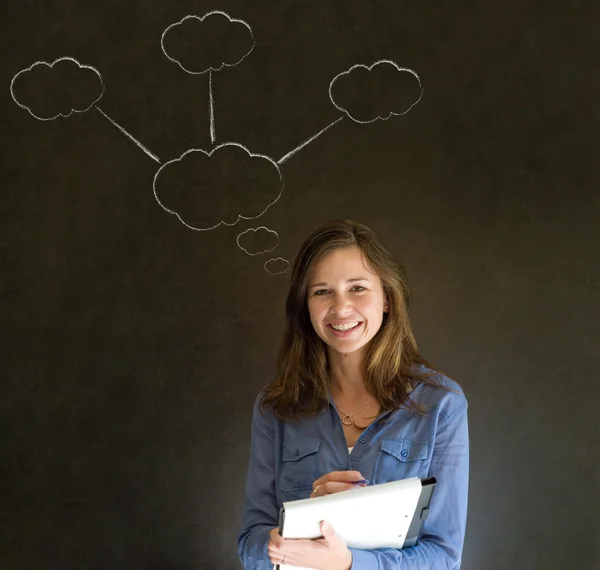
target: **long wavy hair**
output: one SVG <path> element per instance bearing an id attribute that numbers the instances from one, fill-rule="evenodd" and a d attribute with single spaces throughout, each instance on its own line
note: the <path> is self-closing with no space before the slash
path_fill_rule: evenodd
<path id="1" fill-rule="evenodd" d="M 334 220 L 326 223 L 314 231 L 302 245 L 295 259 L 285 306 L 286 324 L 277 359 L 276 376 L 263 392 L 261 400 L 261 410 L 269 406 L 277 418 L 284 420 L 316 415 L 329 404 L 329 370 L 326 344 L 316 334 L 310 320 L 307 301 L 307 291 L 312 268 L 324 256 L 335 249 L 359 247 L 364 259 L 381 279 L 388 308 L 380 328 L 367 347 L 363 373 L 366 389 L 379 403 L 385 411 L 405 406 L 423 414 L 424 409 L 410 400 L 411 384 L 420 382 L 439 387 L 435 377 L 440 372 L 419 354 L 409 317 L 411 290 L 407 272 L 367 226 L 348 220 Z"/>

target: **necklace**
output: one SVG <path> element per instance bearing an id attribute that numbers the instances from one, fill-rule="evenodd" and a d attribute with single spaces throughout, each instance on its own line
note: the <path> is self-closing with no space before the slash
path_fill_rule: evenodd
<path id="1" fill-rule="evenodd" d="M 372 396 L 361 408 L 352 414 L 348 414 L 339 409 L 339 408 L 332 399 L 333 404 L 336 409 L 342 416 L 342 423 L 347 426 L 353 425 L 357 427 L 354 422 L 353 417 L 365 408 L 373 399 Z"/>

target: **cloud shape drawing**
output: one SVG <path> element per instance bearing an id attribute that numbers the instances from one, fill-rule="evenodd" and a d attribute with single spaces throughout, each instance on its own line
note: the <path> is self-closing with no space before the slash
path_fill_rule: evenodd
<path id="1" fill-rule="evenodd" d="M 265 270 L 272 275 L 282 274 L 286 272 L 290 269 L 290 265 L 288 261 L 282 258 L 278 257 L 273 259 L 268 260 L 264 265 Z"/>
<path id="2" fill-rule="evenodd" d="M 186 72 L 192 74 L 202 74 L 209 70 L 218 71 L 225 66 L 234 66 L 238 64 L 253 50 L 255 41 L 251 28 L 245 21 L 233 18 L 223 11 L 216 10 L 208 13 L 201 17 L 190 15 L 167 27 L 161 37 L 161 48 L 168 59 L 176 63 Z"/>
<path id="3" fill-rule="evenodd" d="M 189 149 L 178 158 L 163 164 L 156 173 L 153 184 L 155 198 L 166 211 L 177 216 L 187 227 L 199 231 L 212 230 L 223 224 L 229 226 L 236 224 L 240 219 L 254 219 L 259 217 L 280 198 L 283 188 L 283 180 L 278 165 L 269 157 L 253 153 L 238 143 L 229 142 L 216 146 L 213 150 Z"/>
<path id="4" fill-rule="evenodd" d="M 349 118 L 359 123 L 370 123 L 379 119 L 386 120 L 395 115 L 402 115 L 408 112 L 421 99 L 423 91 L 419 77 L 416 72 L 411 69 L 398 66 L 395 62 L 388 60 L 380 60 L 369 66 L 365 65 L 355 65 L 346 71 L 339 74 L 330 83 L 329 92 L 330 98 L 334 106 L 341 111 L 347 114 Z"/>
<path id="5" fill-rule="evenodd" d="M 260 255 L 271 251 L 276 248 L 279 243 L 279 238 L 278 233 L 263 226 L 262 226 L 257 228 L 250 228 L 238 235 L 237 240 L 238 246 L 249 255 Z"/>
<path id="6" fill-rule="evenodd" d="M 76 112 L 84 112 L 91 108 L 103 95 L 104 87 L 100 73 L 93 67 L 83 64 L 71 57 L 61 57 L 50 63 L 42 61 L 36 62 L 29 67 L 18 72 L 13 78 L 10 85 L 11 96 L 17 105 L 25 109 L 35 118 L 41 120 L 51 120 L 61 117 L 67 117 Z"/>

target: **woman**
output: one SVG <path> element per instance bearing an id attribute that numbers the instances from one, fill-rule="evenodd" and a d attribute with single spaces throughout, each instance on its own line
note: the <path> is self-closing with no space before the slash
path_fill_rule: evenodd
<path id="1" fill-rule="evenodd" d="M 254 409 L 244 517 L 238 540 L 238 553 L 246 570 L 270 570 L 273 564 L 331 570 L 459 568 L 466 524 L 469 454 L 466 398 L 459 386 L 420 357 L 409 320 L 410 291 L 404 270 L 366 226 L 349 221 L 331 221 L 318 229 L 303 243 L 294 264 L 286 306 L 286 327 L 278 359 L 276 379 L 259 394 Z M 374 485 L 410 477 L 436 477 L 437 483 L 420 541 L 413 548 L 365 550 L 349 548 L 325 521 L 322 525 L 322 539 L 283 539 L 278 532 L 278 514 L 283 502 L 345 491 L 364 478 Z"/>

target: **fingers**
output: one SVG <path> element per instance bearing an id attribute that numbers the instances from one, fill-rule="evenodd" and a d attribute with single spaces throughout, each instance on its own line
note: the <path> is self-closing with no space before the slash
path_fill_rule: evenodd
<path id="1" fill-rule="evenodd" d="M 315 486 L 311 494 L 311 497 L 320 497 L 328 494 L 332 494 L 345 491 L 356 488 L 362 486 L 366 486 L 366 483 L 358 484 L 348 483 L 332 482 L 328 482 L 323 484 Z"/>
<path id="2" fill-rule="evenodd" d="M 279 531 L 278 527 L 274 528 L 270 531 L 270 540 L 269 544 L 272 544 L 274 548 L 278 548 L 282 547 L 285 541 L 285 539 L 280 535 Z"/>
<path id="3" fill-rule="evenodd" d="M 362 479 L 362 474 L 358 471 L 334 471 L 328 473 L 313 482 L 313 490 L 316 486 L 331 482 L 348 482 L 357 481 Z"/>
<path id="4" fill-rule="evenodd" d="M 281 548 L 284 546 L 285 540 L 280 534 L 278 528 L 273 528 L 270 532 L 270 539 L 267 546 L 269 556 L 271 563 L 276 564 L 284 564 L 287 560 L 285 556 L 286 555 L 281 552 Z"/>
<path id="5" fill-rule="evenodd" d="M 334 471 L 322 476 L 313 483 L 313 490 L 310 496 L 312 497 L 316 497 L 348 490 L 356 487 L 359 481 L 365 481 L 359 471 Z"/>

